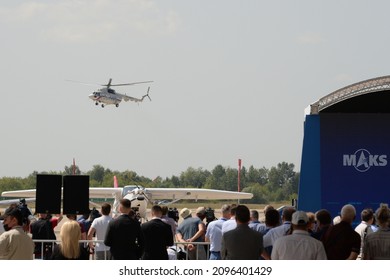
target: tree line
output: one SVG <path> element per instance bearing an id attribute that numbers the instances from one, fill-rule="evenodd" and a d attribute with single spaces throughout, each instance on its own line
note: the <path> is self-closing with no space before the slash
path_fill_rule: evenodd
<path id="1" fill-rule="evenodd" d="M 79 175 L 81 174 L 90 176 L 90 187 L 108 187 L 113 186 L 113 177 L 116 176 L 120 186 L 129 185 L 139 185 L 149 188 L 201 188 L 233 191 L 237 191 L 238 187 L 238 169 L 219 165 L 215 166 L 211 171 L 200 168 L 189 167 L 178 176 L 174 176 L 163 178 L 159 177 L 151 179 L 140 175 L 133 171 L 113 171 L 98 164 L 93 166 L 92 170 L 83 173 L 78 166 L 65 166 L 64 171 L 39 172 L 35 171 L 25 178 L 17 177 L 4 177 L 0 178 L 0 192 L 35 188 L 36 184 L 36 174 L 54 174 L 69 175 L 74 174 Z M 240 191 L 253 193 L 254 197 L 247 203 L 264 203 L 290 200 L 297 197 L 298 188 L 299 172 L 294 171 L 295 166 L 292 163 L 282 162 L 273 167 L 269 168 L 242 167 L 240 174 Z"/>

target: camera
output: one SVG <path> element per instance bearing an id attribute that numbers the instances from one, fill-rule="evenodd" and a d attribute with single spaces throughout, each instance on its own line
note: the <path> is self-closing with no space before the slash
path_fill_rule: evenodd
<path id="1" fill-rule="evenodd" d="M 178 212 L 177 208 L 169 208 L 168 211 L 167 216 L 175 220 L 175 222 L 178 222 L 179 218 L 179 210 Z"/>
<path id="2" fill-rule="evenodd" d="M 209 207 L 205 209 L 206 222 L 208 223 L 212 221 L 216 220 L 215 214 L 214 213 L 214 209 L 213 209 Z"/>

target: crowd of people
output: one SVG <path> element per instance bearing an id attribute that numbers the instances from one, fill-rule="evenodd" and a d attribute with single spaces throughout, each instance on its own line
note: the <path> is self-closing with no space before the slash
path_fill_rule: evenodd
<path id="1" fill-rule="evenodd" d="M 1 217 L 2 223 L 0 234 L 0 259 L 23 260 L 34 259 L 69 260 L 158 260 L 179 259 L 202 260 L 323 260 L 390 259 L 390 210 L 387 204 L 382 204 L 375 212 L 371 209 L 364 209 L 360 215 L 361 223 L 354 228 L 353 224 L 357 215 L 354 205 L 348 204 L 343 206 L 338 217 L 334 217 L 324 208 L 315 213 L 298 211 L 293 207 L 284 207 L 282 214 L 271 206 L 264 207 L 264 220 L 259 220 L 259 212 L 244 205 L 222 205 L 221 216 L 217 219 L 212 210 L 200 206 L 194 213 L 188 208 L 180 209 L 180 223 L 167 214 L 168 210 L 166 206 L 154 205 L 151 209 L 151 220 L 141 224 L 137 218 L 128 199 L 122 199 L 119 204 L 119 215 L 112 217 L 110 204 L 106 203 L 102 204 L 100 212 L 95 209 L 78 217 L 74 215 L 67 215 L 67 220 L 61 225 L 60 240 L 56 240 L 54 229 L 62 219 L 61 215 L 53 217 L 40 212 L 35 219 L 19 205 L 10 206 Z"/>

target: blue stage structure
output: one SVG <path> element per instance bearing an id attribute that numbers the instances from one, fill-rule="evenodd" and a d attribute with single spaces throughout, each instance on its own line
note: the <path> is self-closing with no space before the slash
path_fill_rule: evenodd
<path id="1" fill-rule="evenodd" d="M 301 210 L 314 212 L 320 209 L 326 209 L 330 211 L 333 217 L 339 215 L 342 206 L 349 203 L 355 205 L 357 212 L 356 222 L 360 222 L 360 212 L 365 208 L 371 208 L 375 211 L 381 203 L 389 203 L 390 199 L 390 76 L 384 76 L 364 81 L 345 87 L 326 96 L 309 106 L 305 113 L 304 133 L 297 207 Z"/>

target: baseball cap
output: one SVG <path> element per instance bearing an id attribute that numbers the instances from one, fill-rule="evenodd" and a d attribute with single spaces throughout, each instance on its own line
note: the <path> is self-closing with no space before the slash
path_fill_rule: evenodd
<path id="1" fill-rule="evenodd" d="M 293 213 L 292 218 L 292 224 L 297 225 L 305 225 L 307 224 L 309 220 L 307 215 L 306 212 L 302 211 L 297 211 Z"/>

